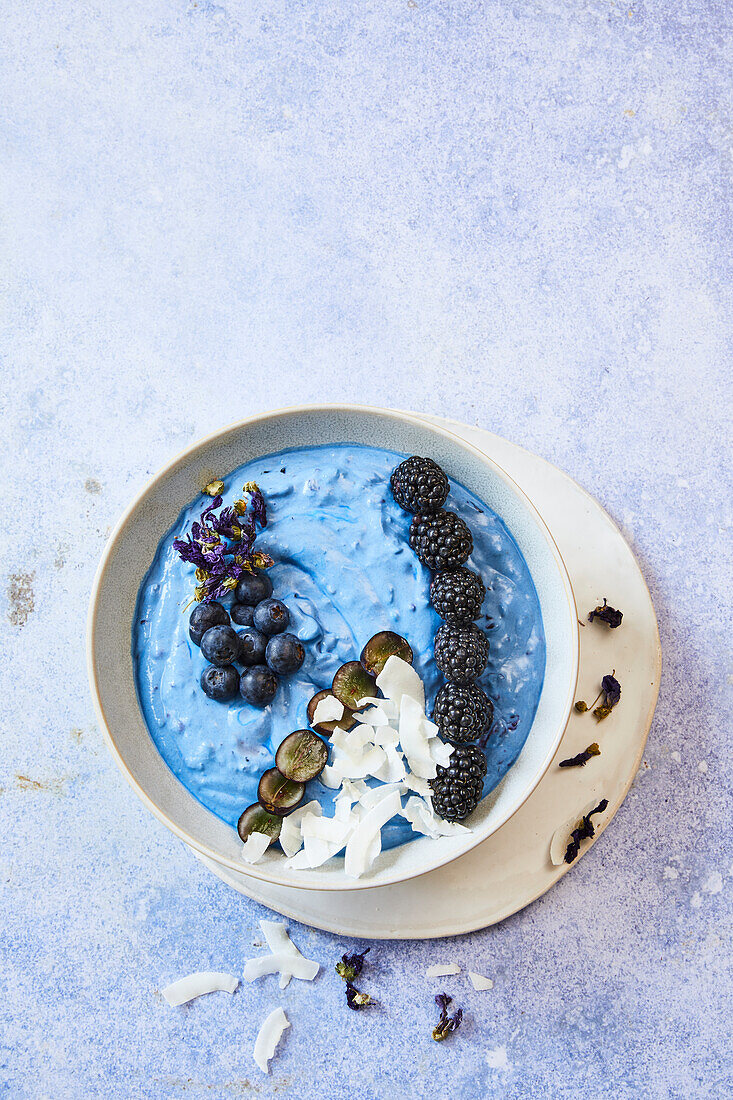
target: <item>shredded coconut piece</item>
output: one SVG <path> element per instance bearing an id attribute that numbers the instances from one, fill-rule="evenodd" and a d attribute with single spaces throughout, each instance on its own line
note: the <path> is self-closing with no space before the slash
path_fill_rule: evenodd
<path id="1" fill-rule="evenodd" d="M 422 720 L 424 713 L 421 705 L 410 696 L 406 694 L 401 698 L 399 732 L 401 745 L 411 771 L 420 778 L 428 779 L 435 778 L 437 771 L 436 765 L 431 757 L 428 740 L 424 735 L 422 729 Z"/>
<path id="2" fill-rule="evenodd" d="M 366 871 L 376 857 L 375 852 L 377 839 L 379 839 L 379 851 L 381 851 L 381 829 L 401 808 L 399 790 L 394 790 L 368 812 L 355 828 L 346 848 L 344 870 L 349 877 L 358 878 Z"/>
<path id="3" fill-rule="evenodd" d="M 383 707 L 378 705 L 374 705 L 359 713 L 355 714 L 357 722 L 366 724 L 377 727 L 389 726 L 390 718 Z"/>
<path id="4" fill-rule="evenodd" d="M 253 1054 L 254 1060 L 263 1073 L 269 1074 L 269 1062 L 273 1056 L 284 1031 L 291 1026 L 282 1008 L 278 1007 L 270 1013 L 261 1026 L 255 1042 Z"/>
<path id="5" fill-rule="evenodd" d="M 399 704 L 404 696 L 408 695 L 416 701 L 424 715 L 425 705 L 425 696 L 424 685 L 418 673 L 412 666 L 395 655 L 390 655 L 376 681 L 377 685 L 386 697 L 394 703 Z"/>
<path id="6" fill-rule="evenodd" d="M 252 864 L 259 862 L 270 844 L 271 838 L 264 833 L 253 831 L 243 843 L 240 855 L 243 861 Z"/>
<path id="7" fill-rule="evenodd" d="M 255 958 L 247 961 L 243 971 L 244 980 L 250 983 L 267 974 L 289 972 L 291 976 L 304 981 L 312 981 L 320 968 L 319 964 L 314 960 L 310 960 L 302 956 L 295 956 L 288 952 L 277 952 Z"/>
<path id="8" fill-rule="evenodd" d="M 312 724 L 315 725 L 321 722 L 325 722 L 338 721 L 343 718 L 344 712 L 344 706 L 334 695 L 328 695 L 321 699 L 316 706 L 313 715 Z"/>
<path id="9" fill-rule="evenodd" d="M 492 989 L 494 984 L 493 980 L 470 970 L 469 973 L 469 978 L 475 990 L 480 991 L 484 991 Z"/>
<path id="10" fill-rule="evenodd" d="M 260 919 L 259 923 L 268 947 L 273 954 L 279 954 L 288 955 L 302 959 L 304 957 L 289 937 L 286 927 L 282 922 L 276 922 Z M 286 988 L 293 975 L 292 970 L 282 969 L 280 975 L 280 989 Z"/>
<path id="11" fill-rule="evenodd" d="M 391 720 L 398 718 L 399 708 L 394 701 L 389 698 L 365 697 L 359 701 L 357 705 L 361 708 L 368 706 L 378 707 Z"/>
<path id="12" fill-rule="evenodd" d="M 425 799 L 414 796 L 410 796 L 400 813 L 410 824 L 415 831 L 432 837 L 447 836 L 453 836 L 470 831 L 466 827 L 457 822 L 448 822 L 434 814 L 432 808 Z"/>
<path id="13" fill-rule="evenodd" d="M 396 748 L 391 745 L 387 745 L 384 749 L 385 757 L 384 763 L 378 768 L 372 771 L 373 776 L 383 782 L 388 783 L 400 783 L 406 778 L 406 770 L 403 755 Z"/>
<path id="14" fill-rule="evenodd" d="M 312 981 L 320 968 L 317 962 L 304 957 L 290 938 L 284 923 L 265 920 L 260 920 L 260 926 L 271 953 L 248 961 L 244 968 L 244 979 L 250 983 L 260 977 L 270 973 L 279 973 L 281 990 L 288 985 L 292 976 L 301 980 Z"/>
<path id="15" fill-rule="evenodd" d="M 443 976 L 456 975 L 460 973 L 460 966 L 455 963 L 447 962 L 449 963 L 442 963 L 434 964 L 427 968 L 425 975 L 429 979 Z"/>
<path id="16" fill-rule="evenodd" d="M 164 988 L 161 992 L 167 1003 L 172 1006 L 178 1006 L 198 997 L 216 991 L 223 991 L 233 994 L 239 985 L 239 980 L 231 975 L 221 972 L 199 971 L 182 978 Z"/>
<path id="17" fill-rule="evenodd" d="M 283 818 L 279 840 L 286 857 L 292 857 L 302 848 L 303 840 L 301 827 L 303 819 L 308 815 L 322 816 L 322 808 L 318 801 L 313 800 Z"/>

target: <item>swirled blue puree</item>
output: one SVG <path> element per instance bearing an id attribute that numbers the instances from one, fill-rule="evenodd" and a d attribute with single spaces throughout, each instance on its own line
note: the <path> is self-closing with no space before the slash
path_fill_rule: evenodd
<path id="1" fill-rule="evenodd" d="M 390 628 L 406 638 L 413 648 L 417 670 L 425 682 L 429 710 L 441 680 L 432 656 L 434 633 L 441 622 L 429 603 L 430 572 L 418 562 L 407 541 L 410 517 L 397 506 L 389 490 L 390 472 L 406 456 L 353 444 L 294 449 L 254 460 L 225 477 L 224 503 L 232 504 L 248 481 L 257 481 L 267 500 L 268 525 L 258 537 L 257 546 L 275 559 L 270 571 L 275 595 L 290 607 L 292 632 L 302 640 L 307 654 L 300 672 L 282 679 L 274 702 L 262 711 L 239 699 L 224 704 L 207 698 L 198 683 L 206 661 L 188 636 L 189 603 L 194 587 L 194 566 L 180 561 L 172 546 L 173 537 L 183 534 L 211 500 L 199 494 L 161 541 L 140 589 L 131 638 L 139 702 L 152 738 L 171 771 L 200 802 L 234 828 L 242 811 L 256 800 L 259 775 L 274 764 L 274 752 L 288 733 L 307 726 L 306 705 L 315 692 L 329 686 L 340 664 L 358 658 L 364 644 L 376 632 Z M 504 523 L 466 488 L 452 481 L 448 505 L 466 520 L 474 536 L 474 550 L 468 564 L 480 574 L 488 588 L 479 623 L 490 640 L 489 664 L 480 682 L 495 704 L 495 717 L 487 748 L 488 769 L 484 793 L 495 787 L 516 759 L 528 735 L 540 696 L 545 666 L 545 642 L 539 602 L 527 565 Z M 382 831 L 385 848 L 404 842 L 415 836 L 406 820 L 397 817 Z M 306 799 L 316 798 L 331 816 L 335 793 L 316 780 L 308 784 Z"/>

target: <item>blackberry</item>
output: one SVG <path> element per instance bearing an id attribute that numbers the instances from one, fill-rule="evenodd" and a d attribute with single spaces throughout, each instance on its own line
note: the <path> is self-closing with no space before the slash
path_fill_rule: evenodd
<path id="1" fill-rule="evenodd" d="M 472 682 L 462 685 L 455 683 L 446 683 L 440 689 L 436 697 L 432 717 L 433 721 L 437 724 L 443 737 L 455 743 L 465 743 L 477 740 L 488 728 L 493 718 L 493 704 L 480 687 Z"/>
<path id="2" fill-rule="evenodd" d="M 473 542 L 470 530 L 462 519 L 454 513 L 447 511 L 440 511 L 434 514 L 416 514 L 410 526 L 409 543 L 423 565 L 434 571 L 452 569 L 463 564 L 471 554 L 473 547 Z"/>
<path id="3" fill-rule="evenodd" d="M 486 590 L 481 577 L 471 569 L 464 567 L 442 571 L 435 575 L 430 588 L 430 598 L 434 608 L 440 617 L 449 622 L 468 622 L 479 617 Z"/>
<path id="4" fill-rule="evenodd" d="M 465 819 L 476 807 L 481 799 L 483 790 L 483 782 L 487 769 L 487 762 L 483 753 L 476 745 L 454 745 L 448 767 L 438 766 L 436 777 L 430 781 L 434 811 L 440 816 L 449 821 L 459 821 Z"/>
<path id="5" fill-rule="evenodd" d="M 449 493 L 449 483 L 446 474 L 433 460 L 413 455 L 398 465 L 391 475 L 390 484 L 394 498 L 404 510 L 415 513 L 435 513 L 442 507 Z"/>
<path id="6" fill-rule="evenodd" d="M 472 623 L 460 625 L 444 623 L 435 634 L 434 651 L 436 665 L 446 678 L 460 684 L 464 684 L 477 678 L 486 666 L 489 650 L 489 643 L 484 633 Z"/>

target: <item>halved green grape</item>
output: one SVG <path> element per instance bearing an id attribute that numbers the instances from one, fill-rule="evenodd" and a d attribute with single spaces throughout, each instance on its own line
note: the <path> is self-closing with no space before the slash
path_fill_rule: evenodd
<path id="1" fill-rule="evenodd" d="M 245 842 L 252 832 L 260 832 L 270 837 L 270 844 L 277 840 L 280 834 L 281 826 L 281 819 L 265 810 L 258 802 L 247 807 L 240 817 L 237 827 L 240 838 Z"/>
<path id="2" fill-rule="evenodd" d="M 266 770 L 261 777 L 258 788 L 258 797 L 260 805 L 269 813 L 282 817 L 286 815 L 296 808 L 302 800 L 305 792 L 305 785 L 301 782 L 295 782 L 282 775 L 277 767 Z"/>
<path id="3" fill-rule="evenodd" d="M 376 680 L 358 661 L 352 661 L 344 664 L 335 673 L 332 686 L 332 691 L 335 696 L 344 706 L 354 710 L 358 709 L 358 704 L 362 698 L 376 696 Z"/>
<path id="4" fill-rule="evenodd" d="M 275 760 L 278 771 L 288 779 L 298 783 L 305 783 L 317 777 L 322 771 L 328 760 L 328 749 L 324 741 L 310 730 L 302 729 L 294 732 L 287 736 L 278 748 Z"/>
<path id="5" fill-rule="evenodd" d="M 365 669 L 374 676 L 379 676 L 388 658 L 393 655 L 410 664 L 413 664 L 413 651 L 405 638 L 392 631 L 383 631 L 374 635 L 363 648 L 360 660 Z"/>
<path id="6" fill-rule="evenodd" d="M 335 697 L 330 689 L 320 691 L 314 695 L 308 704 L 307 710 L 308 720 L 313 729 L 322 736 L 330 736 L 338 725 L 345 730 L 351 730 L 356 723 L 353 711 L 349 708 L 345 707 L 343 716 L 337 720 L 313 723 L 316 707 L 321 700 L 328 697 Z"/>

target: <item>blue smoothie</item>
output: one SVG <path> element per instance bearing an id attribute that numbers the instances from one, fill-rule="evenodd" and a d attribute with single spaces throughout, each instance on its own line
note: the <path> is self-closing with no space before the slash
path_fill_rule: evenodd
<path id="1" fill-rule="evenodd" d="M 207 662 L 188 636 L 189 606 L 195 583 L 193 565 L 181 561 L 173 547 L 173 538 L 184 535 L 211 500 L 198 494 L 161 541 L 140 588 L 132 631 L 132 652 L 139 702 L 150 734 L 171 771 L 202 804 L 234 828 L 244 808 L 256 801 L 259 776 L 273 765 L 278 744 L 293 730 L 307 727 L 306 704 L 319 689 L 328 688 L 339 665 L 358 658 L 364 644 L 378 631 L 391 630 L 407 638 L 413 650 L 415 667 L 425 683 L 428 714 L 442 679 L 433 660 L 433 637 L 441 621 L 429 603 L 430 572 L 421 565 L 407 543 L 411 517 L 396 504 L 389 489 L 390 473 L 405 455 L 354 444 L 298 448 L 252 460 L 225 477 L 224 505 L 232 504 L 248 481 L 256 481 L 266 498 L 269 522 L 255 545 L 275 560 L 270 572 L 275 596 L 287 604 L 292 618 L 288 629 L 302 641 L 307 655 L 299 672 L 282 679 L 274 701 L 262 711 L 239 698 L 223 704 L 205 696 L 198 682 Z M 479 682 L 494 703 L 494 720 L 486 748 L 488 769 L 483 793 L 493 790 L 517 758 L 527 738 L 538 704 L 545 670 L 545 641 L 539 602 L 528 567 L 505 524 L 480 500 L 454 480 L 446 506 L 463 517 L 473 534 L 474 548 L 467 565 L 482 576 L 487 591 L 478 625 L 486 632 L 490 645 L 488 667 Z M 385 849 L 415 837 L 407 821 L 397 817 L 381 831 Z M 306 800 L 316 798 L 330 817 L 336 792 L 315 780 L 308 784 Z"/>

